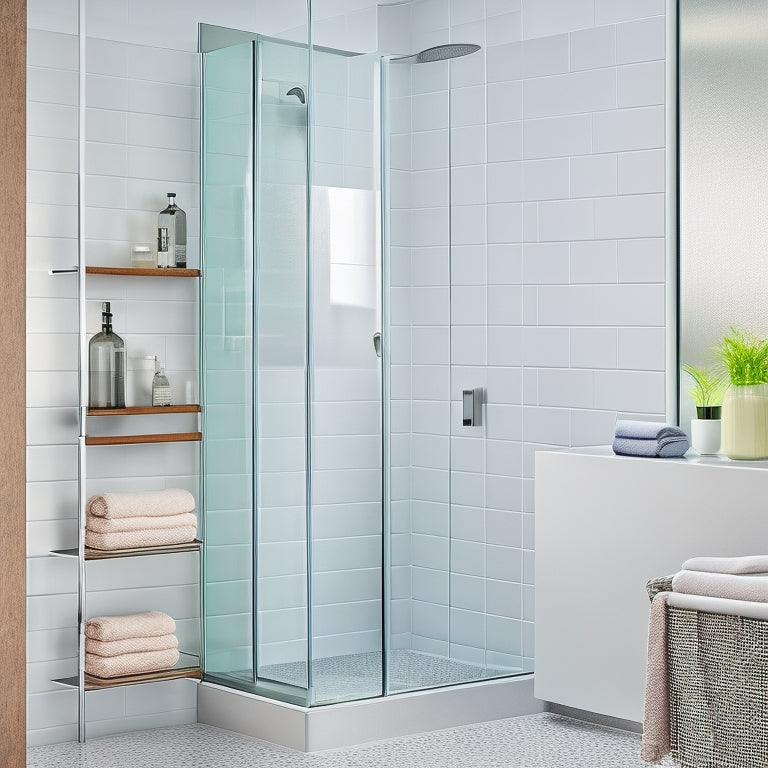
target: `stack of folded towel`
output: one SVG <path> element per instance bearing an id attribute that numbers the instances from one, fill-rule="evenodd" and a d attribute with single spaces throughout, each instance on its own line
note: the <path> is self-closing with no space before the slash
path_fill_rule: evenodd
<path id="1" fill-rule="evenodd" d="M 683 569 L 672 578 L 672 592 L 693 595 L 763 603 L 768 601 L 768 556 L 751 556 L 736 558 L 698 557 L 683 562 Z"/>
<path id="2" fill-rule="evenodd" d="M 178 641 L 175 635 L 176 624 L 172 617 L 164 613 L 154 611 L 124 616 L 108 616 L 93 618 L 85 623 L 85 673 L 100 678 L 110 678 L 163 670 L 172 668 L 179 661 Z"/>
<path id="3" fill-rule="evenodd" d="M 146 491 L 131 493 L 108 493 L 92 496 L 87 503 L 85 543 L 87 547 L 102 550 L 112 550 L 166 546 L 191 542 L 195 540 L 197 533 L 197 518 L 192 512 L 195 508 L 195 499 L 188 491 L 180 489 L 168 489 L 159 491 Z"/>
<path id="4" fill-rule="evenodd" d="M 616 424 L 615 438 L 613 442 L 613 452 L 620 455 L 668 458 L 681 458 L 691 446 L 684 431 L 677 427 L 662 423 L 626 420 L 618 420 Z"/>

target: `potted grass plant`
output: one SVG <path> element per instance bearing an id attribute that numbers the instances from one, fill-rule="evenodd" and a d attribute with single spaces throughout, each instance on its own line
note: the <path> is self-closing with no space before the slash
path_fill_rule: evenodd
<path id="1" fill-rule="evenodd" d="M 681 367 L 693 380 L 694 386 L 689 391 L 695 402 L 697 414 L 697 418 L 691 420 L 691 444 L 694 450 L 701 455 L 709 455 L 719 453 L 721 444 L 721 413 L 724 394 L 729 385 L 729 378 L 725 371 L 693 366 L 685 364 Z"/>
<path id="2" fill-rule="evenodd" d="M 721 450 L 731 459 L 755 460 L 768 458 L 768 375 L 768 339 L 761 339 L 752 333 L 732 327 L 716 348 L 716 353 L 731 383 L 723 398 L 722 417 L 722 435 Z"/>

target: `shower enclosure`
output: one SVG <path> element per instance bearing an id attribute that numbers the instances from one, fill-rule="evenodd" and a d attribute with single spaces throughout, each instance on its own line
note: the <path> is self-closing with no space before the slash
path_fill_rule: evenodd
<path id="1" fill-rule="evenodd" d="M 412 56 L 361 55 L 203 26 L 203 142 L 201 375 L 204 421 L 202 492 L 204 515 L 204 673 L 208 681 L 308 707 L 526 672 L 516 637 L 503 649 L 486 643 L 485 582 L 476 555 L 481 544 L 456 535 L 472 515 L 452 458 L 452 435 L 468 439 L 474 451 L 484 451 L 484 427 L 462 427 L 458 404 L 468 371 L 451 358 L 456 343 L 452 305 L 450 85 L 452 58 L 473 53 L 478 46 L 444 46 Z M 445 84 L 438 102 L 418 104 L 418 87 L 424 77 Z"/>

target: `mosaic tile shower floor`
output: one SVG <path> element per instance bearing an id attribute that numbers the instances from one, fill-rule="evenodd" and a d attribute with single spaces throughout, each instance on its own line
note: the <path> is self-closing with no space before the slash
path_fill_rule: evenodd
<path id="1" fill-rule="evenodd" d="M 512 674 L 523 669 L 501 669 L 471 665 L 447 658 L 405 649 L 397 649 L 390 652 L 389 661 L 389 674 L 390 688 L 393 692 L 455 684 Z M 370 652 L 317 659 L 313 665 L 313 683 L 317 702 L 332 701 L 379 694 L 382 684 L 382 662 L 381 651 Z M 294 662 L 266 666 L 261 669 L 261 677 L 300 687 L 306 686 L 306 662 Z"/>
<path id="2" fill-rule="evenodd" d="M 89 741 L 85 744 L 69 743 L 28 749 L 27 768 L 237 768 L 640 768 L 645 765 L 639 759 L 640 737 L 635 734 L 594 725 L 549 713 L 545 713 L 394 739 L 356 747 L 307 755 L 261 741 L 203 725 L 189 725 L 128 734 Z"/>

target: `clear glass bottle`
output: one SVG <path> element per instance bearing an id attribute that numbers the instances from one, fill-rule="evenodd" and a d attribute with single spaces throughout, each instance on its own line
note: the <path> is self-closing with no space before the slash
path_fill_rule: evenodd
<path id="1" fill-rule="evenodd" d="M 169 267 L 186 268 L 187 261 L 186 252 L 187 238 L 186 213 L 175 204 L 176 193 L 167 193 L 168 199 L 168 206 L 159 214 L 158 223 L 158 239 L 157 261 L 158 267 Z"/>
<path id="2" fill-rule="evenodd" d="M 169 382 L 163 367 L 158 365 L 158 361 L 156 356 L 155 361 L 155 373 L 152 383 L 152 406 L 156 407 L 169 406 L 171 405 L 170 387 Z"/>
<path id="3" fill-rule="evenodd" d="M 102 331 L 92 337 L 89 343 L 89 408 L 125 408 L 125 345 L 123 339 L 112 331 L 112 314 L 110 310 L 110 302 L 102 302 Z"/>

